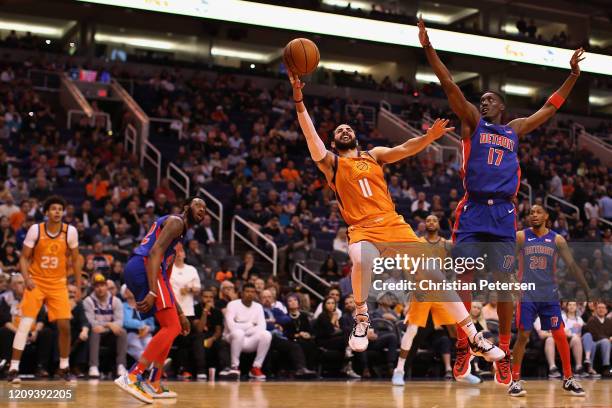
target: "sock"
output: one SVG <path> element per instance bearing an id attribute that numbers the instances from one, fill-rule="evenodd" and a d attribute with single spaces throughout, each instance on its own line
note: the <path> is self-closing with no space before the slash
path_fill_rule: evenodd
<path id="1" fill-rule="evenodd" d="M 499 339 L 499 345 L 502 350 L 508 354 L 510 349 L 509 347 L 511 336 L 511 334 L 501 334 L 500 332 Z"/>
<path id="2" fill-rule="evenodd" d="M 406 359 L 401 357 L 399 357 L 398 362 L 396 368 L 396 370 L 403 372 L 404 372 L 404 370 Z"/>
<path id="3" fill-rule="evenodd" d="M 9 369 L 10 371 L 15 370 L 19 371 L 20 360 L 11 360 Z"/>
<path id="4" fill-rule="evenodd" d="M 129 375 L 136 376 L 144 374 L 142 373 L 148 368 L 145 364 L 140 362 L 136 362 L 131 368 L 129 371 Z"/>
<path id="5" fill-rule="evenodd" d="M 159 383 L 161 379 L 162 373 L 163 370 L 161 368 L 153 367 L 151 370 L 150 376 L 149 377 L 149 381 L 155 386 L 153 387 L 158 387 Z"/>
<path id="6" fill-rule="evenodd" d="M 521 364 L 520 364 L 517 362 L 513 362 L 512 367 L 512 377 L 514 381 L 519 381 L 520 379 Z"/>
<path id="7" fill-rule="evenodd" d="M 466 333 L 461 326 L 457 325 L 457 347 L 460 348 L 464 348 L 468 346 L 468 338 Z M 471 300 L 467 300 L 463 302 L 468 313 L 471 309 Z"/>
<path id="8" fill-rule="evenodd" d="M 553 337 L 562 362 L 563 370 L 563 375 L 565 379 L 566 379 L 572 376 L 571 360 L 570 353 L 569 345 L 567 341 L 567 338 L 564 332 L 564 326 L 562 323 L 559 328 L 552 330 Z"/>
<path id="9" fill-rule="evenodd" d="M 61 369 L 65 369 L 69 368 L 69 358 L 60 358 L 59 364 L 59 368 Z"/>
<path id="10" fill-rule="evenodd" d="M 367 302 L 364 302 L 364 303 L 360 305 L 356 305 L 356 314 L 366 314 L 368 313 L 368 309 Z"/>
<path id="11" fill-rule="evenodd" d="M 476 334 L 478 333 L 476 330 L 475 326 L 471 320 L 470 318 L 470 321 L 466 324 L 462 326 L 461 325 L 461 330 L 464 332 L 467 337 L 468 340 L 473 339 Z"/>

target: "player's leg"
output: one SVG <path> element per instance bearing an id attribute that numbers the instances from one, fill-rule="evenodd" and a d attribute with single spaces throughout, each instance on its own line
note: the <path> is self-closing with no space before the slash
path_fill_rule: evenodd
<path id="1" fill-rule="evenodd" d="M 37 286 L 31 290 L 25 289 L 20 306 L 21 310 L 21 318 L 13 340 L 11 360 L 7 377 L 8 381 L 15 384 L 20 383 L 19 372 L 19 368 L 21 357 L 27 341 L 28 335 L 35 321 L 37 315 L 44 301 L 45 294 Z"/>
<path id="2" fill-rule="evenodd" d="M 161 327 L 160 331 L 153 337 L 143 352 L 145 359 L 153 362 L 153 368 L 150 374 L 149 381 L 145 384 L 145 388 L 153 398 L 175 398 L 178 394 L 165 388 L 161 383 L 161 379 L 163 372 L 163 366 L 175 339 L 181 332 L 181 327 L 177 312 L 173 306 L 165 309 L 158 310 L 155 315 Z"/>
<path id="3" fill-rule="evenodd" d="M 400 386 L 404 385 L 405 363 L 413 343 L 413 341 L 418 331 L 418 327 L 417 324 L 409 323 L 404 334 L 403 335 L 400 344 L 400 352 L 397 365 L 393 372 L 392 383 L 393 385 Z"/>
<path id="4" fill-rule="evenodd" d="M 69 363 L 71 341 L 70 320 L 72 316 L 67 286 L 49 292 L 46 297 L 45 302 L 47 307 L 49 320 L 56 322 L 59 334 L 58 339 L 58 343 L 60 358 L 58 376 L 69 382 L 76 382 L 76 377 L 70 372 Z"/>
<path id="5" fill-rule="evenodd" d="M 367 332 L 369 327 L 369 318 L 367 304 L 367 300 L 371 283 L 372 269 L 374 258 L 381 256 L 378 250 L 372 243 L 365 241 L 361 241 L 350 244 L 348 252 L 352 263 L 351 278 L 353 293 L 356 305 L 355 316 L 355 322 L 349 338 L 349 345 L 354 352 L 362 352 L 366 350 L 368 346 Z"/>
<path id="6" fill-rule="evenodd" d="M 532 302 L 518 302 L 516 308 L 516 325 L 518 329 L 518 335 L 512 351 L 513 366 L 512 369 L 512 380 L 508 388 L 508 394 L 513 397 L 519 397 L 523 396 L 527 393 L 523 388 L 521 380 L 521 368 L 526 346 L 529 342 L 530 334 L 533 328 L 533 323 L 537 315 L 537 306 Z M 505 379 L 502 378 L 501 385 Z"/>

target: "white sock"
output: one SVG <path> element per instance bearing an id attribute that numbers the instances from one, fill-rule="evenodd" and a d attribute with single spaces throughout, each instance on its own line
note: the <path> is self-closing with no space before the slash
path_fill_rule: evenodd
<path id="1" fill-rule="evenodd" d="M 404 370 L 406 359 L 404 358 L 399 357 L 398 362 L 396 368 L 396 370 L 403 372 L 404 372 Z"/>
<path id="2" fill-rule="evenodd" d="M 461 328 L 465 333 L 467 336 L 469 341 L 472 342 L 474 338 L 474 336 L 478 333 L 472 321 L 471 321 L 466 324 L 467 325 L 461 326 Z"/>
<path id="3" fill-rule="evenodd" d="M 69 366 L 69 358 L 60 358 L 59 364 L 59 368 L 62 369 L 67 369 Z"/>
<path id="4" fill-rule="evenodd" d="M 19 371 L 20 360 L 11 360 L 10 366 L 9 369 L 10 371 L 14 370 Z"/>
<path id="5" fill-rule="evenodd" d="M 368 312 L 367 302 L 365 302 L 361 305 L 356 305 L 356 314 L 367 314 Z"/>

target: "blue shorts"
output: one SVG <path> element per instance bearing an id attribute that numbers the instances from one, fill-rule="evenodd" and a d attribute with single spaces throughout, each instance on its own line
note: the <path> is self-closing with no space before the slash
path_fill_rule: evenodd
<path id="1" fill-rule="evenodd" d="M 498 272 L 513 273 L 515 269 L 516 216 L 516 211 L 513 203 L 507 200 L 497 200 L 492 204 L 468 200 L 457 207 L 455 229 L 453 233 L 453 238 L 455 245 L 453 252 L 453 257 L 485 258 L 485 263 L 489 272 Z"/>
<path id="2" fill-rule="evenodd" d="M 130 258 L 126 264 L 124 271 L 124 277 L 127 287 L 134 295 L 136 302 L 142 301 L 150 291 L 147 276 L 146 266 L 147 258 L 139 255 L 135 255 Z M 162 270 L 158 275 L 157 286 L 157 290 L 158 296 L 154 305 L 147 313 L 139 312 L 142 320 L 152 316 L 158 311 L 166 308 L 175 307 L 175 298 L 166 272 Z"/>
<path id="3" fill-rule="evenodd" d="M 531 331 L 533 328 L 533 324 L 537 317 L 540 316 L 541 328 L 543 330 L 553 330 L 559 328 L 563 322 L 561 313 L 560 302 L 526 302 L 522 301 L 517 303 L 516 316 L 516 321 L 518 328 L 527 331 Z"/>

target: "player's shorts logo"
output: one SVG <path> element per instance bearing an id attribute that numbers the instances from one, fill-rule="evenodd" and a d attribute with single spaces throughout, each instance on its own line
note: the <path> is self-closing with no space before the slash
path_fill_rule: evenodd
<path id="1" fill-rule="evenodd" d="M 507 255 L 504 257 L 504 261 L 503 268 L 505 269 L 509 269 L 514 265 L 514 261 L 515 257 L 511 255 Z"/>
<path id="2" fill-rule="evenodd" d="M 550 318 L 551 322 L 551 326 L 553 327 L 557 327 L 558 323 L 558 317 L 556 316 L 554 316 Z"/>

